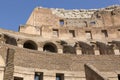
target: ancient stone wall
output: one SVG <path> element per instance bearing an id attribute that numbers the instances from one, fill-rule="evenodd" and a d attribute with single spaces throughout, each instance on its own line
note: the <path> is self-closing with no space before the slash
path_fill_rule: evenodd
<path id="1" fill-rule="evenodd" d="M 14 71 L 14 53 L 15 53 L 13 49 L 8 49 L 7 56 L 6 65 L 4 75 L 4 80 L 9 80 L 9 79 L 13 80 L 14 79 L 13 75 Z"/>
<path id="2" fill-rule="evenodd" d="M 99 70 L 98 70 L 93 66 L 89 64 L 85 64 L 85 68 L 86 80 L 110 80 L 108 78 L 101 74 Z"/>

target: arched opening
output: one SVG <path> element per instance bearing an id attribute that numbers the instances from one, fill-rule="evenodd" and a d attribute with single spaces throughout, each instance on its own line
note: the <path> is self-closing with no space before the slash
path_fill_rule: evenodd
<path id="1" fill-rule="evenodd" d="M 4 37 L 6 41 L 4 42 L 7 44 L 8 44 L 12 45 L 17 46 L 17 43 L 15 38 L 11 36 L 9 36 L 5 34 Z"/>
<path id="2" fill-rule="evenodd" d="M 93 55 L 94 55 L 94 48 L 93 50 L 94 47 L 84 42 L 81 42 L 80 40 L 79 44 L 80 48 L 81 46 L 82 54 Z"/>
<path id="3" fill-rule="evenodd" d="M 43 48 L 43 51 L 50 52 L 57 53 L 57 46 L 55 44 L 51 43 L 46 43 Z"/>
<path id="4" fill-rule="evenodd" d="M 110 54 L 114 54 L 113 45 L 108 45 L 104 43 L 100 42 L 96 42 L 97 46 L 99 49 L 101 55 Z"/>
<path id="5" fill-rule="evenodd" d="M 30 40 L 28 41 L 26 41 L 23 46 L 23 47 L 28 49 L 37 50 L 37 46 L 36 43 Z"/>
<path id="6" fill-rule="evenodd" d="M 63 45 L 63 53 L 68 54 L 76 54 L 76 50 L 74 46 L 68 45 Z"/>

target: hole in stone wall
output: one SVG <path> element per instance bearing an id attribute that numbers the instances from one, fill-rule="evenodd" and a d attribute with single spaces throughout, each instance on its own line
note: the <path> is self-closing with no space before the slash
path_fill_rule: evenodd
<path id="1" fill-rule="evenodd" d="M 56 80 L 64 80 L 64 74 L 57 73 L 56 76 Z"/>
<path id="2" fill-rule="evenodd" d="M 73 30 L 69 30 L 70 37 L 75 37 L 75 31 Z"/>
<path id="3" fill-rule="evenodd" d="M 17 46 L 17 42 L 15 38 L 7 35 L 4 35 L 5 40 L 6 39 L 5 43 L 8 44 L 12 45 Z"/>
<path id="4" fill-rule="evenodd" d="M 89 23 L 92 25 L 95 25 L 96 23 L 97 22 L 93 21 Z"/>
<path id="5" fill-rule="evenodd" d="M 89 55 L 94 54 L 94 48 L 93 50 L 94 47 L 84 42 L 81 42 L 80 40 L 79 44 L 80 48 L 81 46 L 82 54 L 86 54 Z"/>
<path id="6" fill-rule="evenodd" d="M 105 35 L 103 36 L 108 37 L 108 35 L 107 30 L 101 30 L 101 32 Z"/>
<path id="7" fill-rule="evenodd" d="M 105 45 L 107 44 L 100 42 L 95 43 L 97 44 L 97 46 L 99 49 L 101 55 L 110 54 L 114 54 L 113 45 Z"/>
<path id="8" fill-rule="evenodd" d="M 64 24 L 64 20 L 60 20 L 59 22 L 60 26 L 63 26 Z"/>
<path id="9" fill-rule="evenodd" d="M 43 51 L 50 52 L 57 53 L 57 46 L 55 44 L 51 43 L 46 43 L 43 48 Z"/>
<path id="10" fill-rule="evenodd" d="M 73 47 L 69 45 L 64 45 L 63 48 L 63 53 L 67 54 L 68 53 L 72 54 L 76 54 L 76 50 L 75 47 Z"/>
<path id="11" fill-rule="evenodd" d="M 23 80 L 23 78 L 19 77 L 14 77 L 14 80 Z"/>
<path id="12" fill-rule="evenodd" d="M 58 37 L 59 35 L 58 29 L 53 29 L 53 35 L 54 37 Z"/>
<path id="13" fill-rule="evenodd" d="M 115 11 L 113 11 L 112 10 L 111 15 L 116 15 Z"/>
<path id="14" fill-rule="evenodd" d="M 92 39 L 92 35 L 91 31 L 86 31 L 85 34 L 86 32 L 86 36 L 87 40 L 91 40 Z"/>
<path id="15" fill-rule="evenodd" d="M 37 50 L 37 46 L 36 43 L 35 43 L 32 41 L 26 41 L 23 46 L 23 47 L 28 49 Z"/>
<path id="16" fill-rule="evenodd" d="M 34 80 L 43 80 L 43 72 L 35 72 Z"/>

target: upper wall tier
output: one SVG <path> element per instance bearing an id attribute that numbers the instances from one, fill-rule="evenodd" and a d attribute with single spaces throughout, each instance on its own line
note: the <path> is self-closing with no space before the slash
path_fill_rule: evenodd
<path id="1" fill-rule="evenodd" d="M 53 27 L 66 26 L 71 27 L 69 26 L 76 27 L 99 27 L 112 26 L 116 26 L 120 25 L 119 21 L 120 15 L 120 7 L 118 6 L 113 6 L 109 7 L 100 9 L 93 9 L 87 10 L 83 9 L 79 10 L 75 9 L 71 10 L 59 9 L 55 9 L 51 8 L 51 9 L 39 7 L 35 8 L 29 18 L 27 22 L 25 23 L 29 25 L 41 27 L 43 25 L 49 25 Z"/>

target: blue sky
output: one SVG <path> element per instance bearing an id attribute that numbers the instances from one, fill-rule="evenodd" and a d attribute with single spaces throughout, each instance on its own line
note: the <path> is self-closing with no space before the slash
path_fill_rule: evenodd
<path id="1" fill-rule="evenodd" d="M 8 29 L 9 30 L 18 31 L 18 28 L 20 24 L 25 24 L 32 11 L 35 7 L 40 6 L 50 8 L 58 8 L 73 9 L 84 9 L 99 8 L 107 7 L 107 6 L 115 4 L 119 4 L 119 2 L 118 2 L 119 0 L 0 0 L 0 28 Z"/>

